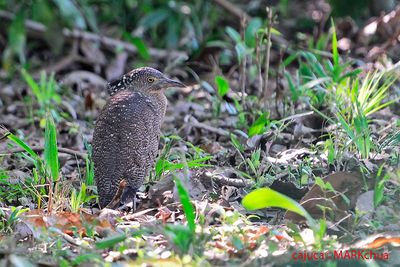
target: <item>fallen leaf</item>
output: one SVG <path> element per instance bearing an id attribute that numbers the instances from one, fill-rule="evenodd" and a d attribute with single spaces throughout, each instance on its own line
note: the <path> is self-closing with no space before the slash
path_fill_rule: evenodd
<path id="1" fill-rule="evenodd" d="M 398 233 L 391 234 L 389 233 L 382 233 L 368 237 L 363 240 L 356 243 L 353 247 L 360 249 L 378 249 L 388 244 L 391 244 L 392 246 L 399 247 L 400 245 L 400 234 Z"/>
<path id="2" fill-rule="evenodd" d="M 308 191 L 300 201 L 300 203 L 310 214 L 314 219 L 323 218 L 324 214 L 330 221 L 337 222 L 347 216 L 347 211 L 354 208 L 357 199 L 362 191 L 363 180 L 361 174 L 354 172 L 350 173 L 346 172 L 336 172 L 325 177 L 323 180 L 325 184 L 329 183 L 336 192 L 331 191 L 326 189 L 322 190 L 320 186 L 316 184 L 313 185 L 309 192 Z M 298 223 L 305 222 L 304 218 L 292 212 L 287 212 L 285 215 L 285 219 Z M 325 214 L 321 208 L 321 206 L 327 208 L 326 212 Z M 350 201 L 347 203 L 346 198 Z"/>

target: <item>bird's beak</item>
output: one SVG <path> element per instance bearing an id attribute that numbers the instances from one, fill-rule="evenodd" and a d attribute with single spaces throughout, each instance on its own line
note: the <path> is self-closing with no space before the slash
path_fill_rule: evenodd
<path id="1" fill-rule="evenodd" d="M 182 83 L 178 81 L 167 78 L 166 78 L 162 80 L 162 87 L 167 88 L 174 87 L 179 88 L 183 88 L 187 86 Z"/>

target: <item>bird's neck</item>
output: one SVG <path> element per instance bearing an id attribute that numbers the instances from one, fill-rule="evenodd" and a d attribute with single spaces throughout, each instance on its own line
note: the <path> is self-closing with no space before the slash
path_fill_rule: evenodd
<path id="1" fill-rule="evenodd" d="M 163 118 L 164 116 L 166 111 L 167 103 L 167 99 L 163 92 L 159 92 L 155 93 L 149 94 L 156 102 L 157 104 L 160 108 L 160 111 Z"/>

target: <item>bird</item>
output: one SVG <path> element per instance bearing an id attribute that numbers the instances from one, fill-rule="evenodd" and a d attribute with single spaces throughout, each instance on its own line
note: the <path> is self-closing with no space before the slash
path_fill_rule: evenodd
<path id="1" fill-rule="evenodd" d="M 107 84 L 107 90 L 110 96 L 95 122 L 92 144 L 92 157 L 94 165 L 94 174 L 98 192 L 100 209 L 106 207 L 113 199 L 118 189 L 120 183 L 124 178 L 127 183 L 120 198 L 121 206 L 133 203 L 134 210 L 137 190 L 141 187 L 146 177 L 154 165 L 158 152 L 161 125 L 166 111 L 167 99 L 164 93 L 165 89 L 172 87 L 181 88 L 186 87 L 183 83 L 169 78 L 161 72 L 153 68 L 147 67 L 133 69 L 118 79 Z"/>

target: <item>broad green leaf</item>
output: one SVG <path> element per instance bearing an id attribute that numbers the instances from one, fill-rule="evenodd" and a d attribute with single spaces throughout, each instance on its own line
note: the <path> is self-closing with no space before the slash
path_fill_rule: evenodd
<path id="1" fill-rule="evenodd" d="M 387 180 L 389 180 L 389 176 L 387 173 L 383 174 L 383 170 L 384 164 L 382 164 L 378 170 L 375 181 L 374 194 L 373 200 L 375 208 L 381 204 L 384 198 L 384 186 Z"/>
<path id="2" fill-rule="evenodd" d="M 269 117 L 269 112 L 264 112 L 263 114 L 259 116 L 259 117 L 249 128 L 248 132 L 248 136 L 251 137 L 255 135 L 264 133 L 265 127 L 266 126 L 268 126 L 270 122 Z"/>
<path id="3" fill-rule="evenodd" d="M 236 149 L 238 149 L 239 152 L 243 152 L 244 151 L 244 147 L 243 146 L 239 141 L 238 139 L 234 134 L 230 134 L 231 141 L 233 145 Z"/>
<path id="4" fill-rule="evenodd" d="M 58 155 L 57 140 L 56 127 L 53 118 L 50 114 L 48 114 L 46 120 L 45 136 L 44 149 L 44 156 L 46 165 L 52 177 L 53 181 L 57 181 L 59 173 L 59 166 Z"/>
<path id="5" fill-rule="evenodd" d="M 332 18 L 331 22 L 332 24 L 332 45 L 333 63 L 333 68 L 334 66 L 333 73 L 334 76 L 333 79 L 336 82 L 340 81 L 339 80 L 339 76 L 341 71 L 341 67 L 339 64 L 339 60 L 338 45 L 335 27 L 335 25 Z"/>
<path id="6" fill-rule="evenodd" d="M 218 94 L 221 98 L 225 96 L 229 91 L 229 84 L 227 80 L 222 76 L 219 76 L 219 75 L 215 77 L 215 82 L 217 86 L 217 92 Z"/>
<path id="7" fill-rule="evenodd" d="M 166 35 L 167 47 L 170 48 L 174 48 L 178 46 L 179 37 L 181 30 L 181 28 L 179 22 L 176 17 L 172 16 L 170 16 L 167 20 L 167 31 Z"/>
<path id="8" fill-rule="evenodd" d="M 150 59 L 150 55 L 148 49 L 148 48 L 142 39 L 138 37 L 133 37 L 130 33 L 126 32 L 124 32 L 123 35 L 125 39 L 131 43 L 136 47 L 139 54 L 144 60 L 148 60 Z"/>
<path id="9" fill-rule="evenodd" d="M 238 62 L 241 63 L 246 55 L 247 53 L 245 45 L 242 43 L 238 43 L 235 45 L 235 49 L 237 56 Z"/>
<path id="10" fill-rule="evenodd" d="M 44 98 L 42 94 L 41 90 L 38 84 L 32 77 L 25 69 L 21 69 L 21 73 L 25 81 L 31 89 L 34 94 L 37 98 L 39 103 L 40 103 L 44 102 Z"/>
<path id="11" fill-rule="evenodd" d="M 241 38 L 240 34 L 233 28 L 229 26 L 227 28 L 226 26 L 226 31 L 229 36 L 232 40 L 234 40 L 235 43 L 240 43 L 242 41 Z"/>
<path id="12" fill-rule="evenodd" d="M 316 177 L 315 180 L 315 184 L 319 186 L 322 190 L 325 190 L 326 188 L 325 182 L 319 177 Z"/>
<path id="13" fill-rule="evenodd" d="M 84 16 L 85 17 L 90 29 L 95 32 L 99 32 L 96 10 L 95 11 L 96 6 L 92 5 L 85 1 L 81 1 L 79 2 Z"/>
<path id="14" fill-rule="evenodd" d="M 259 18 L 255 18 L 251 19 L 246 28 L 245 33 L 245 42 L 248 47 L 250 47 L 254 48 L 256 45 L 256 34 L 258 30 L 262 27 L 262 20 Z"/>
<path id="15" fill-rule="evenodd" d="M 22 63 L 25 61 L 25 57 L 24 52 L 25 54 L 26 36 L 25 25 L 24 16 L 22 12 L 18 13 L 20 14 L 17 14 L 10 26 L 8 30 L 9 35 L 8 33 L 9 39 L 8 46 L 13 52 L 13 53 L 18 55 L 20 60 Z"/>
<path id="16" fill-rule="evenodd" d="M 69 0 L 54 0 L 60 11 L 61 15 L 69 21 L 69 23 L 75 27 L 82 29 L 86 29 L 86 23 L 84 18 L 82 14 L 78 8 L 73 1 Z"/>
<path id="17" fill-rule="evenodd" d="M 6 129 L 1 127 L 1 124 L 0 127 L 0 132 L 2 132 L 3 136 L 5 136 L 10 140 L 19 146 L 27 152 L 35 161 L 38 160 L 40 161 L 40 158 L 38 154 L 32 150 L 30 146 L 28 145 L 22 140 L 10 132 Z M 3 133 L 4 131 L 4 135 Z"/>
<path id="18" fill-rule="evenodd" d="M 156 26 L 162 22 L 171 15 L 171 13 L 168 9 L 164 8 L 160 8 L 152 11 L 144 17 L 139 21 L 138 25 L 142 26 L 144 29 L 145 30 Z"/>
<path id="19" fill-rule="evenodd" d="M 251 192 L 244 197 L 242 201 L 242 205 L 249 210 L 255 210 L 270 207 L 280 208 L 291 211 L 300 215 L 306 218 L 310 226 L 315 226 L 316 224 L 314 220 L 306 210 L 298 203 L 294 200 L 284 195 L 269 188 L 260 188 Z"/>
<path id="20" fill-rule="evenodd" d="M 189 194 L 186 189 L 183 185 L 179 178 L 175 177 L 174 181 L 177 187 L 179 197 L 182 204 L 186 219 L 188 223 L 189 228 L 193 234 L 195 231 L 196 226 L 195 223 L 195 212 L 193 206 L 190 201 L 190 197 Z"/>

